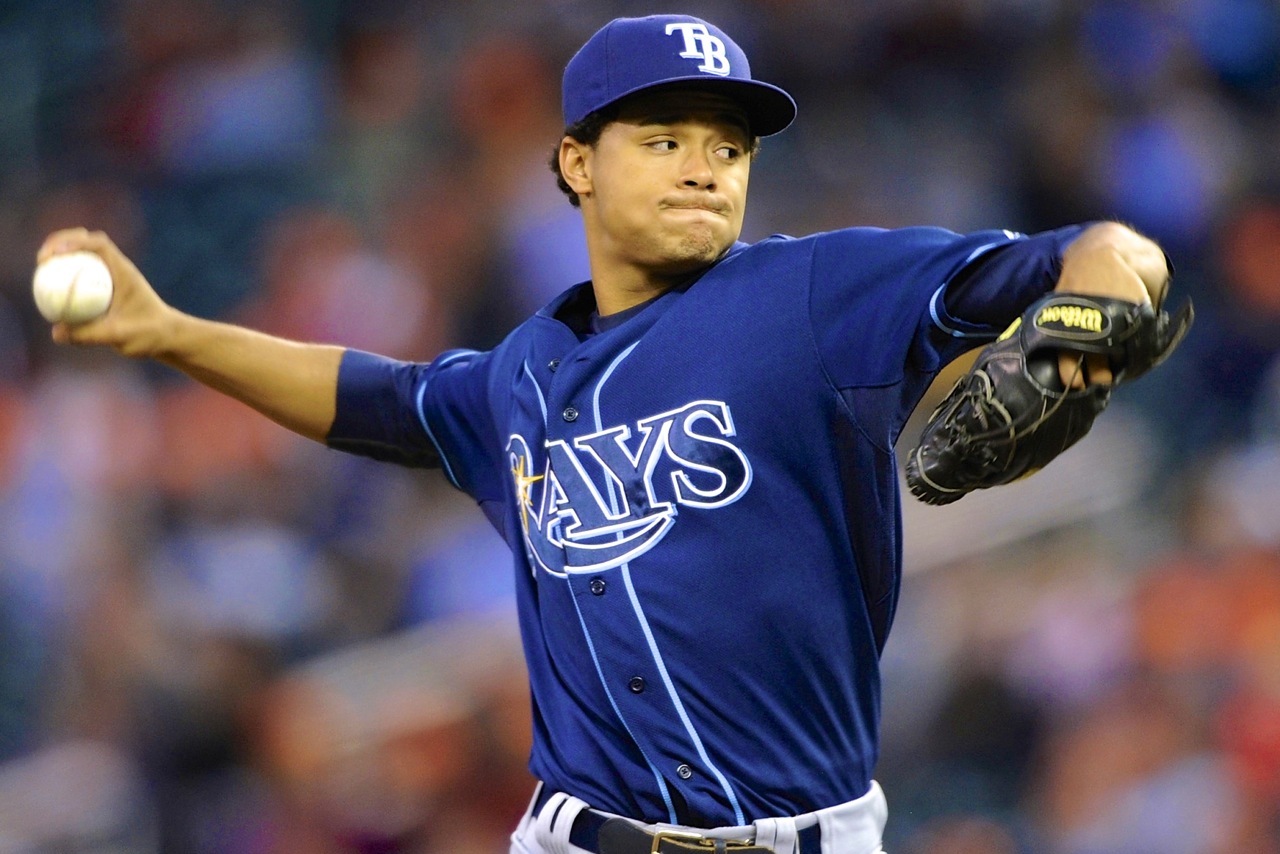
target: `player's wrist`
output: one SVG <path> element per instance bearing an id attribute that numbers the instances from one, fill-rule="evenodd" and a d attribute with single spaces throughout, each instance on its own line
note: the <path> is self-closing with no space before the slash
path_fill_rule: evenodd
<path id="1" fill-rule="evenodd" d="M 126 346 L 126 354 L 137 357 L 151 358 L 180 369 L 194 360 L 199 352 L 199 337 L 200 326 L 209 322 L 184 313 L 168 305 L 162 305 L 156 312 L 154 318 Z"/>

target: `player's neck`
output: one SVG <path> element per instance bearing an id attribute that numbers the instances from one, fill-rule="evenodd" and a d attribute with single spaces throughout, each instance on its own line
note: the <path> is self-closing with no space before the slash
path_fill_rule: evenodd
<path id="1" fill-rule="evenodd" d="M 696 276 L 709 265 L 697 266 L 691 269 L 672 272 L 660 272 L 644 266 L 628 263 L 602 263 L 598 257 L 593 257 L 591 261 L 592 283 L 599 315 L 605 316 L 623 311 L 651 300 L 689 281 L 691 277 Z"/>
<path id="2" fill-rule="evenodd" d="M 592 283 L 596 299 L 598 313 L 602 316 L 615 314 L 646 302 L 664 293 L 676 284 L 679 279 L 664 279 L 659 282 L 650 281 L 640 282 L 622 282 L 606 277 L 603 282 L 598 278 L 593 277 Z"/>

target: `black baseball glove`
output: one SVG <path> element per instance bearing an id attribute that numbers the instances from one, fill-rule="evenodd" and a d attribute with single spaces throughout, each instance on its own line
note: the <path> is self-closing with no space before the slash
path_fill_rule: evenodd
<path id="1" fill-rule="evenodd" d="M 1032 305 L 996 341 L 984 348 L 969 371 L 960 379 L 932 414 L 905 465 L 909 491 L 926 503 L 938 505 L 954 502 L 973 490 L 1004 484 L 1038 471 L 1087 433 L 1098 415 L 1107 407 L 1114 386 L 1133 380 L 1162 362 L 1184 337 L 1194 317 L 1189 300 L 1174 316 L 1147 304 L 1067 293 L 1052 293 Z M 1062 350 L 1083 354 L 1105 354 L 1113 374 L 1113 384 L 1092 384 L 1080 390 L 1068 389 L 1060 379 L 1057 353 Z"/>

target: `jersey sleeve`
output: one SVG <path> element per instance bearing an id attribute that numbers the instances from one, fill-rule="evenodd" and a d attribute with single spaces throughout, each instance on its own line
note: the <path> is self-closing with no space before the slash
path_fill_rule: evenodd
<path id="1" fill-rule="evenodd" d="M 494 423 L 488 395 L 489 354 L 466 350 L 449 351 L 429 363 L 403 362 L 351 349 L 343 357 L 339 372 L 335 419 L 326 441 L 334 449 L 411 467 L 440 467 L 453 485 L 481 502 L 497 499 L 501 489 L 495 461 L 496 447 Z"/>
<path id="2" fill-rule="evenodd" d="M 1062 250 L 1083 228 L 1076 226 L 1029 236 L 1007 231 L 986 231 L 963 235 L 939 228 L 876 229 L 855 228 L 819 235 L 814 250 L 810 296 L 811 319 L 820 356 L 836 387 L 885 386 L 900 383 L 908 371 L 930 375 L 966 350 L 994 339 L 1027 305 L 1053 288 L 1060 271 Z"/>
<path id="3" fill-rule="evenodd" d="M 1061 272 L 1063 251 L 1088 226 L 1074 225 L 991 246 L 971 261 L 947 282 L 940 301 L 935 293 L 931 309 L 935 323 L 952 334 L 957 330 L 966 330 L 975 337 L 995 337 L 1030 304 L 1054 288 Z"/>

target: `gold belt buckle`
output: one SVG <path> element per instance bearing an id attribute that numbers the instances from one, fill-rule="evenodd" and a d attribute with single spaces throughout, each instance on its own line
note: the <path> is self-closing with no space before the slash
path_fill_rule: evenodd
<path id="1" fill-rule="evenodd" d="M 660 854 L 660 846 L 663 840 L 668 840 L 692 844 L 694 846 L 711 850 L 716 848 L 716 843 L 722 841 L 725 845 L 725 850 L 732 851 L 756 847 L 754 842 L 747 842 L 736 840 L 717 840 L 700 834 L 681 831 L 667 830 L 661 830 L 653 832 L 653 841 L 651 845 L 650 854 Z"/>
<path id="2" fill-rule="evenodd" d="M 659 854 L 661 844 L 663 840 L 668 839 L 675 841 L 681 841 L 690 842 L 698 846 L 703 846 L 707 838 L 699 834 L 678 831 L 664 830 L 660 830 L 653 833 L 653 840 L 651 845 L 650 854 Z"/>

